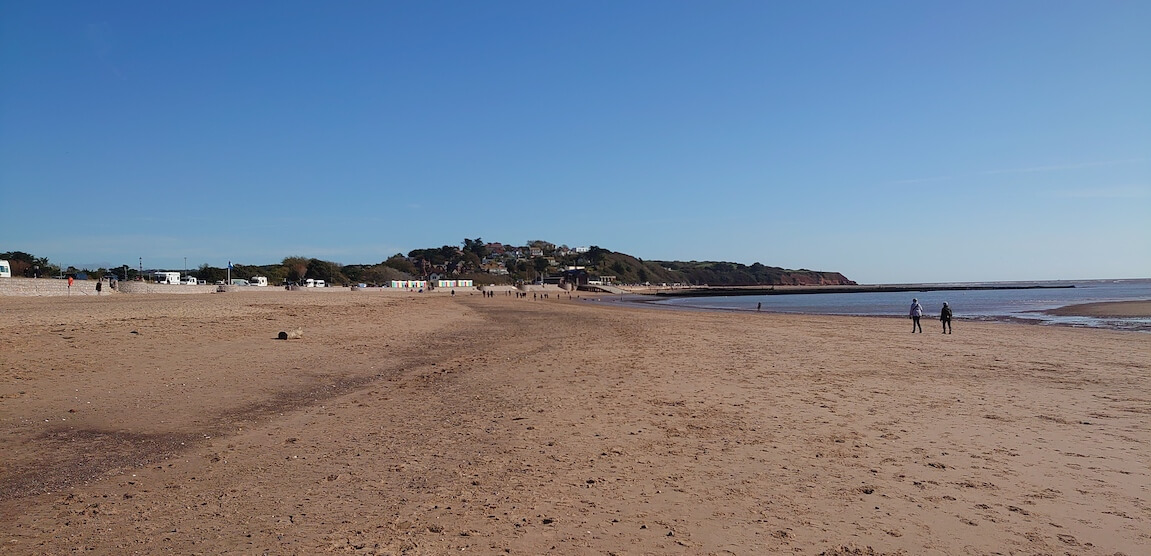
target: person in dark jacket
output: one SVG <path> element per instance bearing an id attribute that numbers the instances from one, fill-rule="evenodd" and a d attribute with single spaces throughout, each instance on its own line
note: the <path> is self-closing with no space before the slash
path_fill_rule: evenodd
<path id="1" fill-rule="evenodd" d="M 951 330 L 952 310 L 948 303 L 944 302 L 940 315 L 940 319 L 942 323 L 943 333 L 950 334 Z"/>

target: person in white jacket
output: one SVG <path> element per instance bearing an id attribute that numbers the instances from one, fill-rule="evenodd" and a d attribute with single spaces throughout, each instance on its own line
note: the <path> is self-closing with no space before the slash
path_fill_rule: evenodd
<path id="1" fill-rule="evenodd" d="M 919 334 L 923 332 L 920 323 L 920 319 L 923 314 L 923 309 L 918 300 L 913 298 L 913 301 L 909 312 L 909 316 L 913 321 L 913 326 L 912 333 L 914 333 L 918 330 Z"/>

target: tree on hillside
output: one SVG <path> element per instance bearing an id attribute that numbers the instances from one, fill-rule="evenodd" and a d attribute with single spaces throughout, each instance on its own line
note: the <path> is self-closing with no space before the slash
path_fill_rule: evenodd
<path id="1" fill-rule="evenodd" d="M 306 278 L 310 261 L 308 258 L 299 256 L 291 256 L 283 259 L 282 264 L 285 268 L 287 272 L 287 280 L 295 282 L 301 282 Z"/>
<path id="2" fill-rule="evenodd" d="M 457 247 L 449 245 L 445 245 L 440 248 L 440 255 L 444 261 L 443 265 L 453 267 L 458 265 L 462 258 L 463 251 Z"/>
<path id="3" fill-rule="evenodd" d="M 611 253 L 610 251 L 596 246 L 591 246 L 585 255 L 590 264 L 590 266 L 602 268 L 607 255 Z"/>
<path id="4" fill-rule="evenodd" d="M 353 284 L 367 281 L 363 277 L 364 272 L 370 267 L 363 265 L 344 265 L 341 269 L 341 271 L 346 278 Z"/>
<path id="5" fill-rule="evenodd" d="M 399 253 L 397 253 L 380 264 L 382 264 L 395 269 L 414 277 L 417 273 L 416 266 L 405 256 Z"/>
<path id="6" fill-rule="evenodd" d="M 462 273 L 479 271 L 482 263 L 480 258 L 476 253 L 469 251 L 465 251 L 463 254 L 461 263 L 457 269 L 458 272 Z"/>
<path id="7" fill-rule="evenodd" d="M 379 285 L 385 285 L 394 280 L 408 280 L 412 279 L 412 275 L 400 271 L 393 267 L 381 263 L 364 269 L 360 276 L 360 281 L 367 283 Z"/>
<path id="8" fill-rule="evenodd" d="M 409 259 L 418 270 L 414 273 L 420 276 L 424 276 L 436 271 L 437 267 L 448 274 L 459 272 L 465 259 L 465 251 L 455 246 L 445 245 L 437 249 L 422 249 L 414 250 L 409 253 Z"/>
<path id="9" fill-rule="evenodd" d="M 540 274 L 545 274 L 550 265 L 546 258 L 541 257 L 537 257 L 533 259 L 532 264 L 536 272 Z"/>
<path id="10" fill-rule="evenodd" d="M 447 261 L 439 249 L 431 248 L 413 250 L 408 253 L 408 257 L 412 262 L 418 266 L 420 262 L 425 262 L 432 265 L 444 265 Z"/>
<path id="11" fill-rule="evenodd" d="M 332 285 L 348 285 L 348 278 L 342 274 L 341 267 L 338 263 L 316 259 L 309 259 L 307 270 L 306 277 L 314 279 L 320 279 Z"/>
<path id="12" fill-rule="evenodd" d="M 287 281 L 287 269 L 281 265 L 266 265 L 259 268 L 260 275 L 267 277 L 269 284 L 279 285 Z"/>
<path id="13" fill-rule="evenodd" d="M 526 280 L 533 271 L 533 270 L 526 260 L 518 260 L 516 261 L 508 261 L 505 266 L 509 273 L 509 276 L 512 280 L 517 281 Z"/>
<path id="14" fill-rule="evenodd" d="M 206 263 L 202 264 L 190 273 L 199 280 L 203 280 L 210 284 L 212 284 L 219 280 L 224 280 L 224 275 L 223 270 L 209 265 Z"/>
<path id="15" fill-rule="evenodd" d="M 480 259 L 482 259 L 488 255 L 488 248 L 481 238 L 478 237 L 473 240 L 465 238 L 463 243 L 465 252 L 473 253 Z"/>

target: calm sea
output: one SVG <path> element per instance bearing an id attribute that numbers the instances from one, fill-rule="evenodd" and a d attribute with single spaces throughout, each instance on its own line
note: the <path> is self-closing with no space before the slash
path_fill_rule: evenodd
<path id="1" fill-rule="evenodd" d="M 763 311 L 786 313 L 906 317 L 912 298 L 918 298 L 929 318 L 936 318 L 944 302 L 950 303 L 956 320 L 1020 321 L 1041 324 L 1151 331 L 1151 318 L 1104 319 L 1054 316 L 1042 311 L 1069 305 L 1110 301 L 1151 300 L 1151 279 L 1115 280 L 941 284 L 921 285 L 923 291 L 912 292 L 880 293 L 786 294 L 782 295 L 679 298 L 663 299 L 649 303 L 667 307 L 720 310 L 754 311 L 761 302 Z M 1074 288 L 991 290 L 931 291 L 932 286 L 1035 286 L 1074 286 Z"/>

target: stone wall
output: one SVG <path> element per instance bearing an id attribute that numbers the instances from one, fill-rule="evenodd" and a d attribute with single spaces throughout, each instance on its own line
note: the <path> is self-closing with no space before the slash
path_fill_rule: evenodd
<path id="1" fill-rule="evenodd" d="M 96 280 L 75 280 L 71 288 L 68 287 L 68 281 L 64 279 L 42 278 L 38 279 L 22 278 L 0 278 L 0 295 L 9 296 L 56 296 L 79 295 L 97 295 L 95 288 Z M 108 287 L 108 283 L 104 282 L 101 295 L 117 293 Z"/>
<path id="2" fill-rule="evenodd" d="M 118 281 L 117 290 L 112 290 L 106 280 L 103 284 L 101 295 L 140 294 L 203 294 L 221 292 L 244 292 L 248 293 L 284 291 L 284 287 L 276 286 L 261 287 L 249 286 L 185 285 L 162 284 L 134 281 Z M 0 296 L 44 296 L 97 295 L 95 289 L 96 280 L 76 280 L 69 291 L 67 279 L 0 278 Z M 406 294 L 411 293 L 404 289 L 380 288 L 352 288 L 341 286 L 320 288 L 295 288 L 294 291 L 319 294 L 352 291 L 394 294 Z M 434 290 L 425 290 L 424 294 L 450 294 L 451 288 L 438 288 Z M 479 288 L 454 288 L 458 294 L 478 291 Z M 548 291 L 555 291 L 556 286 L 549 286 Z"/>
<path id="3" fill-rule="evenodd" d="M 132 294 L 149 293 L 174 294 L 199 294 L 216 292 L 218 286 L 214 285 L 192 285 L 170 284 L 162 284 L 138 281 L 130 281 L 128 282 L 120 281 L 117 286 L 121 293 L 128 293 Z"/>
<path id="4" fill-rule="evenodd" d="M 70 290 L 66 279 L 42 278 L 38 279 L 28 278 L 0 278 L 0 296 L 56 296 L 79 295 L 97 295 L 95 288 L 96 280 L 75 280 Z M 101 295 L 114 295 L 124 293 L 138 294 L 143 293 L 170 294 L 200 294 L 217 292 L 217 285 L 178 285 L 131 281 L 117 281 L 117 290 L 110 289 L 108 281 L 103 281 Z"/>

